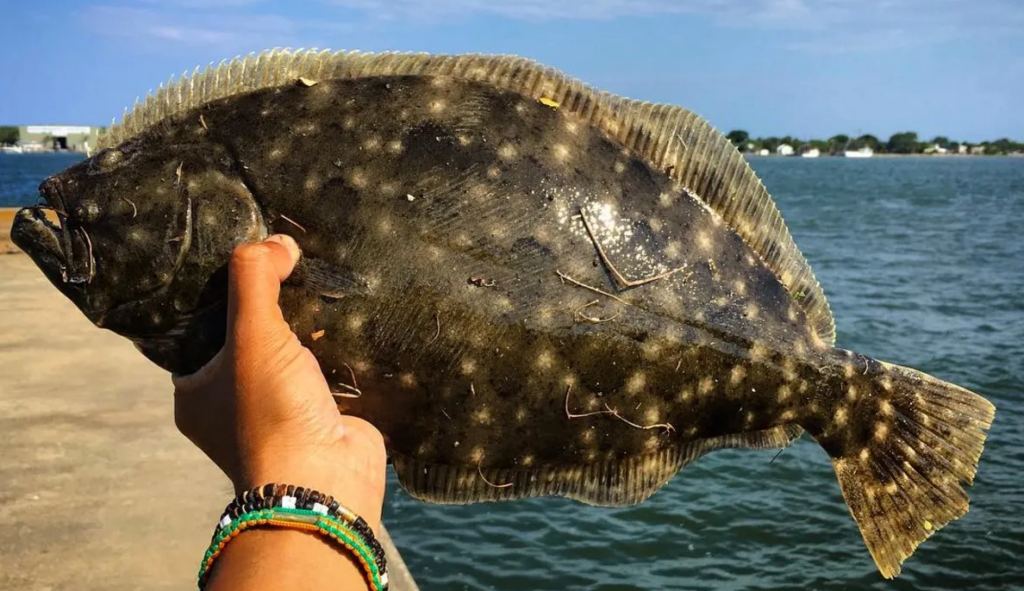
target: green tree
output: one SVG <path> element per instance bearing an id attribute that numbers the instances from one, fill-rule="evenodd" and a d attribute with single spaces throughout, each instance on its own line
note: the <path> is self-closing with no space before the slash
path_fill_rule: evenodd
<path id="1" fill-rule="evenodd" d="M 20 139 L 20 129 L 15 126 L 0 126 L 0 145 L 10 144 L 12 145 L 17 143 Z"/>
<path id="2" fill-rule="evenodd" d="M 761 144 L 763 148 L 767 149 L 771 152 L 775 152 L 776 149 L 781 142 L 778 137 L 769 137 L 761 140 Z"/>
<path id="3" fill-rule="evenodd" d="M 900 132 L 892 135 L 887 143 L 888 152 L 902 154 L 911 154 L 917 152 L 919 148 L 918 136 L 916 132 L 906 131 L 908 132 Z"/>
<path id="4" fill-rule="evenodd" d="M 949 149 L 951 143 L 949 139 L 944 136 L 937 136 L 932 139 L 930 143 L 933 145 L 938 145 L 939 147 Z"/>
<path id="5" fill-rule="evenodd" d="M 734 130 L 729 132 L 726 136 L 734 146 L 743 149 L 749 140 L 749 135 L 747 131 L 743 130 Z"/>
<path id="6" fill-rule="evenodd" d="M 828 141 L 819 139 L 812 139 L 808 141 L 808 144 L 822 152 L 829 152 L 829 145 Z"/>
<path id="7" fill-rule="evenodd" d="M 856 139 L 856 141 L 860 147 L 868 147 L 874 152 L 878 152 L 882 151 L 883 145 L 876 136 L 869 134 L 864 134 Z"/>

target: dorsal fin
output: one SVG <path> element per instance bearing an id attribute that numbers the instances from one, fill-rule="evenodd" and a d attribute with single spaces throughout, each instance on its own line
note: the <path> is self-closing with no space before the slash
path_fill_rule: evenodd
<path id="1" fill-rule="evenodd" d="M 168 83 L 124 116 L 122 124 L 115 124 L 99 142 L 101 148 L 117 145 L 164 119 L 223 98 L 259 89 L 297 83 L 298 79 L 319 80 L 389 75 L 440 75 L 480 81 L 539 100 L 570 113 L 591 124 L 681 184 L 692 195 L 701 200 L 753 248 L 776 275 L 805 312 L 817 335 L 827 343 L 834 343 L 835 327 L 826 298 L 808 263 L 795 244 L 777 208 L 757 176 L 731 142 L 699 116 L 683 108 L 623 98 L 596 89 L 562 73 L 528 59 L 514 56 L 339 52 L 272 50 L 221 64 Z"/>

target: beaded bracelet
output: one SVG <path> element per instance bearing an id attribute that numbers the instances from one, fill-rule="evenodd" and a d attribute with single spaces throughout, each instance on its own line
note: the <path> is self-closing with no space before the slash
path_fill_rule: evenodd
<path id="1" fill-rule="evenodd" d="M 205 585 L 214 563 L 228 542 L 246 529 L 262 526 L 281 527 L 319 533 L 346 549 L 356 559 L 373 591 L 385 591 L 389 588 L 385 552 L 365 521 L 332 498 L 314 490 L 290 485 L 268 484 L 241 493 L 229 503 L 215 529 L 210 546 L 204 556 L 198 575 L 198 585 L 201 590 Z"/>

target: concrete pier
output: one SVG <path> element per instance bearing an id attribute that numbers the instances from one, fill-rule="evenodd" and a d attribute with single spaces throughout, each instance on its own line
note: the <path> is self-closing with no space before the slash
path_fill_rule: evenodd
<path id="1" fill-rule="evenodd" d="M 229 482 L 202 453 L 176 431 L 173 420 L 172 386 L 168 375 L 142 357 L 127 340 L 95 327 L 50 285 L 25 254 L 0 255 L 0 511 L 0 589 L 31 591 L 60 589 L 124 591 L 142 589 L 153 591 L 193 589 L 199 562 L 219 513 L 232 494 Z M 386 532 L 381 532 L 395 591 L 417 591 L 417 586 Z M 9 229 L 0 227 L 0 237 L 7 238 Z"/>

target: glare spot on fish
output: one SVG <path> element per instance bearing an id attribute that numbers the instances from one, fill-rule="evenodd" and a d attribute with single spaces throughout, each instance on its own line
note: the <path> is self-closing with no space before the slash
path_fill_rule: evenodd
<path id="1" fill-rule="evenodd" d="M 730 384 L 734 385 L 738 385 L 744 378 L 746 374 L 746 368 L 741 365 L 736 365 L 731 369 L 730 376 Z"/>
<path id="2" fill-rule="evenodd" d="M 791 388 L 787 385 L 783 385 L 778 388 L 777 393 L 777 399 L 779 402 L 783 402 L 791 396 L 792 392 Z"/>
<path id="3" fill-rule="evenodd" d="M 714 388 L 714 380 L 709 376 L 701 379 L 699 383 L 698 390 L 700 394 L 705 395 L 711 392 Z"/>
<path id="4" fill-rule="evenodd" d="M 889 428 L 887 424 L 880 421 L 875 424 L 874 433 L 874 438 L 878 441 L 884 441 L 887 437 L 889 432 Z"/>
<path id="5" fill-rule="evenodd" d="M 475 372 L 477 365 L 475 360 L 470 358 L 466 358 L 462 360 L 460 368 L 463 375 L 471 375 Z"/>
<path id="6" fill-rule="evenodd" d="M 646 384 L 646 375 L 642 372 L 636 372 L 627 380 L 626 387 L 626 393 L 635 394 L 643 390 Z"/>
<path id="7" fill-rule="evenodd" d="M 503 143 L 498 149 L 497 153 L 500 159 L 507 161 L 512 160 L 517 156 L 517 151 L 514 145 L 510 143 Z"/>

